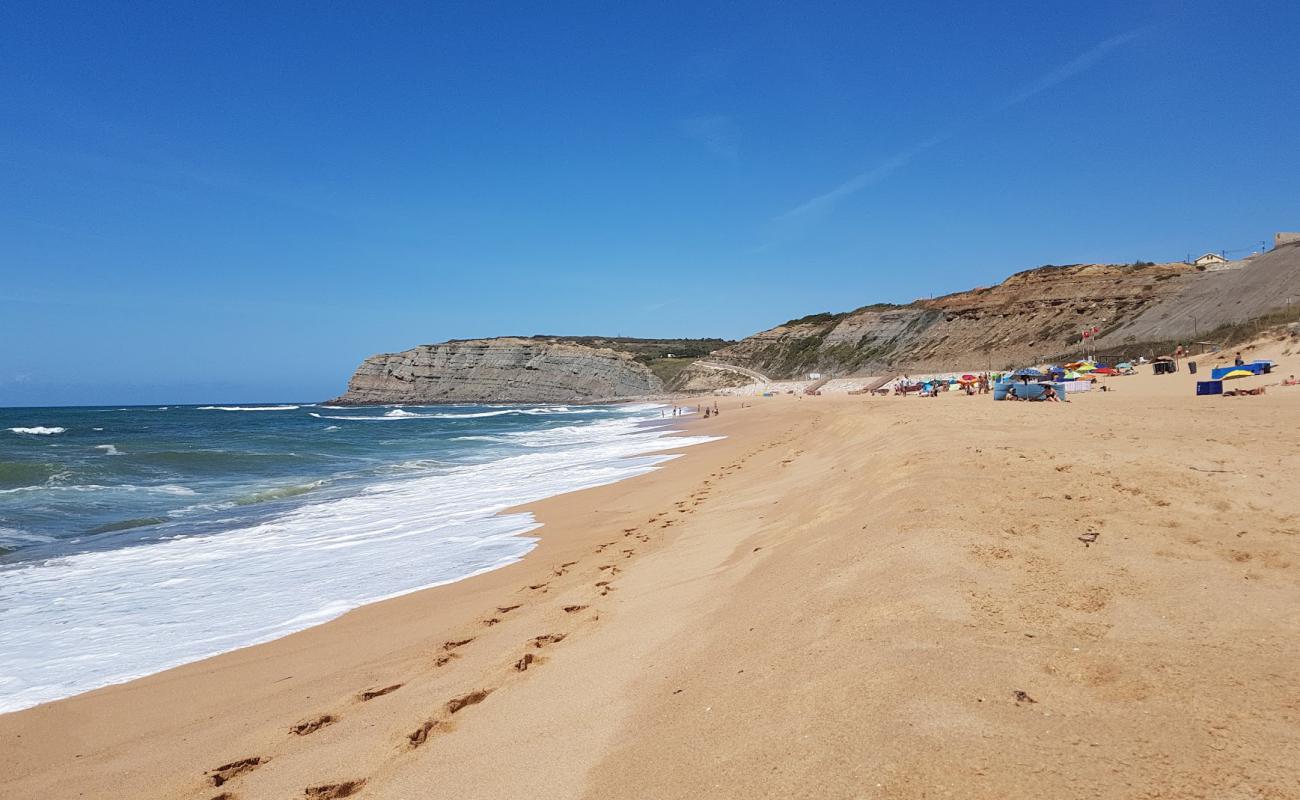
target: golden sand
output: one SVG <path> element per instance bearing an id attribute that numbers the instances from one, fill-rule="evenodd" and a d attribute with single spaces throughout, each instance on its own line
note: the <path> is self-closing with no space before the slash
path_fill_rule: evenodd
<path id="1" fill-rule="evenodd" d="M 723 399 L 721 417 L 689 425 L 729 438 L 693 449 L 653 474 L 535 504 L 543 542 L 523 562 L 461 582 L 368 606 L 317 628 L 126 684 L 0 717 L 0 797 L 11 798 L 648 798 L 1300 798 L 1300 388 L 1273 387 L 1259 398 L 1196 398 L 1186 372 L 1110 380 L 1115 391 L 1074 397 L 1068 404 L 990 402 L 987 397 L 842 397 Z M 1238 384 L 1277 383 L 1277 374 Z"/>

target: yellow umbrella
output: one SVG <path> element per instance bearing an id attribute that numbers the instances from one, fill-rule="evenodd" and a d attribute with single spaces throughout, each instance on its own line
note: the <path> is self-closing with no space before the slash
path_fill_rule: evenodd
<path id="1" fill-rule="evenodd" d="M 1234 370 L 1222 376 L 1222 380 L 1248 377 L 1252 377 L 1254 373 L 1247 370 Z"/>
<path id="2" fill-rule="evenodd" d="M 1083 373 L 1092 371 L 1096 369 L 1095 365 L 1089 364 L 1083 364 L 1074 369 L 1078 372 Z"/>

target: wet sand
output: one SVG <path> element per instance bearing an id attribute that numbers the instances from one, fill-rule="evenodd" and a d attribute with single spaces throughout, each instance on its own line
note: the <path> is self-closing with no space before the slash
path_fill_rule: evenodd
<path id="1" fill-rule="evenodd" d="M 721 399 L 722 417 L 688 425 L 728 439 L 691 448 L 656 473 L 530 505 L 544 526 L 540 546 L 518 565 L 356 610 L 321 627 L 133 682 L 0 717 L 0 796 L 30 798 L 543 798 L 1300 797 L 1300 445 L 1300 389 L 1273 387 L 1261 398 L 1196 398 L 1185 374 L 1111 379 L 1115 391 L 1074 397 L 1069 404 L 993 403 L 986 397 L 840 397 Z M 1282 375 L 1296 371 L 1300 358 L 1279 354 Z M 1276 383 L 1279 374 L 1238 384 Z"/>

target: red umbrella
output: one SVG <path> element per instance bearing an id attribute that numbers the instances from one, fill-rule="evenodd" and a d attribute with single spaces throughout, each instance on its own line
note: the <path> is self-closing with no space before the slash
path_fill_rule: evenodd
<path id="1" fill-rule="evenodd" d="M 1093 370 L 1094 374 L 1109 375 L 1115 375 L 1119 374 L 1118 371 L 1112 368 L 1100 368 Z"/>

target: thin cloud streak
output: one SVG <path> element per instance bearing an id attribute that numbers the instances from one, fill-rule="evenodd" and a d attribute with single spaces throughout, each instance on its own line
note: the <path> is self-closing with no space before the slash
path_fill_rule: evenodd
<path id="1" fill-rule="evenodd" d="M 924 152 L 954 137 L 958 131 L 975 121 L 1010 109 L 1086 71 L 1116 49 L 1134 41 L 1149 29 L 1141 28 L 1116 35 L 1100 43 L 1076 58 L 1052 70 L 986 110 L 963 121 L 951 131 L 932 136 L 886 159 L 871 169 L 858 174 L 829 191 L 815 197 L 777 216 L 774 221 L 783 222 L 812 218 L 816 215 L 829 213 L 840 201 L 885 178 L 906 166 Z"/>
<path id="2" fill-rule="evenodd" d="M 1141 28 L 1116 35 L 1102 42 L 1073 60 L 1051 71 L 1001 102 L 989 109 L 988 114 L 1004 111 L 1060 84 L 1084 72 L 1096 64 L 1112 51 L 1135 40 L 1149 29 Z"/>
<path id="3" fill-rule="evenodd" d="M 915 157 L 951 138 L 953 133 L 946 133 L 931 137 L 889 158 L 870 170 L 860 173 L 837 187 L 802 204 L 780 215 L 777 220 L 789 220 L 807 216 L 818 211 L 829 211 L 842 199 L 855 193 L 872 184 L 876 183 L 909 164 Z"/>

